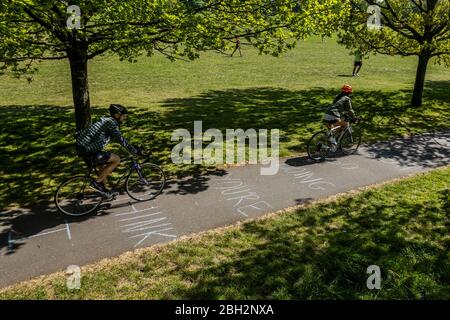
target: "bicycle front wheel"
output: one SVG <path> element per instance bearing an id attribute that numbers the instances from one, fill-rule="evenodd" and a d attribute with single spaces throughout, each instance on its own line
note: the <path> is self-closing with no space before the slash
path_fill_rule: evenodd
<path id="1" fill-rule="evenodd" d="M 154 164 L 149 163 L 145 163 L 139 166 L 141 167 L 135 169 L 131 171 L 127 177 L 125 184 L 128 195 L 135 200 L 140 201 L 145 201 L 152 200 L 161 193 L 164 187 L 166 180 L 164 172 L 160 167 Z"/>
<path id="2" fill-rule="evenodd" d="M 361 143 L 362 137 L 362 133 L 360 129 L 356 128 L 352 128 L 352 132 L 351 133 L 348 129 L 341 138 L 340 147 L 340 148 L 345 155 L 350 155 L 355 153 L 359 147 Z"/>
<path id="3" fill-rule="evenodd" d="M 99 207 L 103 200 L 102 195 L 96 190 L 90 186 L 94 179 L 88 176 L 76 176 L 69 179 L 59 185 L 55 194 L 55 203 L 57 208 L 63 213 L 70 216 L 81 216 L 89 214 L 95 211 Z"/>
<path id="4" fill-rule="evenodd" d="M 320 131 L 322 132 L 318 132 L 311 137 L 308 143 L 307 148 L 308 156 L 313 160 L 317 161 L 324 160 L 326 157 L 330 148 L 329 146 L 327 133 L 324 131 Z"/>

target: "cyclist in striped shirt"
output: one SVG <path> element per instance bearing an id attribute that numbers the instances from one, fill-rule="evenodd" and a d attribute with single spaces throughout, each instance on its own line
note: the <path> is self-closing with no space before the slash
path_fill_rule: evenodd
<path id="1" fill-rule="evenodd" d="M 92 187 L 104 193 L 110 194 L 110 190 L 106 188 L 104 183 L 108 177 L 120 163 L 120 156 L 109 152 L 105 152 L 104 149 L 111 139 L 119 143 L 131 153 L 138 154 L 142 151 L 132 146 L 122 135 L 120 131 L 120 126 L 127 118 L 128 110 L 124 107 L 117 104 L 113 104 L 109 107 L 110 117 L 103 117 L 97 122 L 87 128 L 77 132 L 75 135 L 78 154 L 86 161 L 100 167 L 98 178 L 92 182 Z"/>

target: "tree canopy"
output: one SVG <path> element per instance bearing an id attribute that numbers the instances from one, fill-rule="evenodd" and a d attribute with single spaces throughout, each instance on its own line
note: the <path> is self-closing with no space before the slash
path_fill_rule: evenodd
<path id="1" fill-rule="evenodd" d="M 390 55 L 411 56 L 418 56 L 419 60 L 416 77 L 416 81 L 411 104 L 415 106 L 421 106 L 426 71 L 429 60 L 434 57 L 436 62 L 450 67 L 450 0 L 350 0 L 352 5 L 351 13 L 343 22 L 343 31 L 339 32 L 340 42 L 351 48 L 359 47 L 364 52 L 371 52 Z M 372 15 L 379 15 L 378 19 L 381 24 L 373 27 Z M 378 11 L 373 9 L 378 7 Z"/>
<path id="2" fill-rule="evenodd" d="M 118 55 L 122 60 L 134 61 L 143 54 L 150 56 L 156 53 L 160 53 L 171 59 L 183 58 L 192 59 L 198 58 L 200 52 L 207 50 L 225 50 L 230 48 L 235 37 L 240 36 L 259 49 L 261 53 L 277 55 L 295 45 L 295 40 L 316 34 L 329 35 L 335 28 L 339 19 L 345 12 L 342 8 L 342 0 L 303 0 L 300 7 L 296 1 L 286 0 L 125 0 L 75 0 L 70 2 L 61 0 L 3 0 L 0 5 L 0 69 L 4 71 L 8 70 L 18 75 L 35 71 L 36 61 L 68 59 L 70 63 L 77 130 L 86 127 L 90 122 L 90 110 L 87 61 L 99 55 L 110 53 Z M 70 4 L 80 7 L 79 27 L 68 29 L 68 22 L 73 24 L 71 13 L 67 10 Z"/>

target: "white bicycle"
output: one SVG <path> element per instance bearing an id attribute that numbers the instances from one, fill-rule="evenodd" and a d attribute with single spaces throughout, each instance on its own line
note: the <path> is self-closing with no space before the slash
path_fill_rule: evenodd
<path id="1" fill-rule="evenodd" d="M 347 128 L 343 131 L 337 139 L 337 145 L 333 145 L 330 140 L 330 138 L 335 136 L 335 132 L 343 126 L 340 126 L 317 132 L 311 137 L 307 145 L 308 156 L 315 161 L 323 161 L 331 154 L 341 150 L 346 155 L 354 154 L 358 149 L 362 140 L 362 131 L 361 127 L 356 125 L 362 122 L 362 120 L 358 118 L 353 118 L 346 116 L 344 117 L 348 124 Z M 355 126 L 351 125 L 355 123 Z"/>

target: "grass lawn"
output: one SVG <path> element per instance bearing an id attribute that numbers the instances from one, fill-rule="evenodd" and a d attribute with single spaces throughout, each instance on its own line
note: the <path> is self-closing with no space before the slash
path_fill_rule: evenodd
<path id="1" fill-rule="evenodd" d="M 138 63 L 119 62 L 115 57 L 102 57 L 90 63 L 90 83 L 91 101 L 94 111 L 94 120 L 106 113 L 107 106 L 113 102 L 130 106 L 134 113 L 124 131 L 134 143 L 144 143 L 152 151 L 155 161 L 163 165 L 168 174 L 176 176 L 198 172 L 204 168 L 196 166 L 178 166 L 171 164 L 170 153 L 175 143 L 169 140 L 174 129 L 181 128 L 193 129 L 193 120 L 203 120 L 203 129 L 212 128 L 224 129 L 250 128 L 281 129 L 281 155 L 286 156 L 305 151 L 305 145 L 311 134 L 321 126 L 320 117 L 342 84 L 346 81 L 355 87 L 354 103 L 359 114 L 369 120 L 366 127 L 365 141 L 385 139 L 406 134 L 450 127 L 450 69 L 433 65 L 428 69 L 424 106 L 417 109 L 408 108 L 416 67 L 416 58 L 374 56 L 365 61 L 360 78 L 348 77 L 352 70 L 353 58 L 346 49 L 337 45 L 333 39 L 311 39 L 298 44 L 297 48 L 280 57 L 260 56 L 250 47 L 244 47 L 244 57 L 228 57 L 210 52 L 193 62 L 178 61 L 173 63 L 160 56 L 140 59 Z M 64 178 L 83 171 L 83 164 L 76 157 L 73 149 L 74 117 L 72 109 L 69 68 L 66 62 L 44 63 L 32 84 L 6 76 L 0 78 L 0 151 L 2 155 L 0 189 L 0 211 L 12 205 L 25 207 L 50 200 L 55 188 Z"/>
<path id="2" fill-rule="evenodd" d="M 450 167 L 369 189 L 359 193 L 292 211 L 279 213 L 268 217 L 170 243 L 140 250 L 82 268 L 81 290 L 67 291 L 63 273 L 46 276 L 34 281 L 17 285 L 0 291 L 0 299 L 289 299 L 450 299 L 450 224 L 448 215 L 450 211 Z M 367 290 L 367 267 L 371 265 L 378 265 L 381 270 L 381 290 Z"/>

